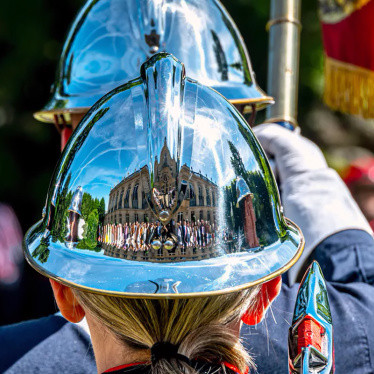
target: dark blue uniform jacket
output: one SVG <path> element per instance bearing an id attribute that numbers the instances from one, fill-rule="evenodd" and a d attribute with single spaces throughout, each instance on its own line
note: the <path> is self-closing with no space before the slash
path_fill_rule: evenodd
<path id="1" fill-rule="evenodd" d="M 336 374 L 374 374 L 374 240 L 369 234 L 358 230 L 347 230 L 331 236 L 322 242 L 315 250 L 314 257 L 320 264 L 328 284 L 328 293 L 333 319 L 335 343 Z M 0 373 L 67 373 L 71 374 L 86 373 L 97 373 L 92 349 L 88 335 L 80 328 L 57 315 L 40 319 L 9 326 L 0 327 Z M 245 345 L 255 358 L 259 373 L 272 374 L 287 374 L 287 338 L 297 292 L 298 285 L 289 287 L 284 283 L 280 294 L 273 304 L 262 324 L 253 327 L 243 326 L 242 335 Z"/>

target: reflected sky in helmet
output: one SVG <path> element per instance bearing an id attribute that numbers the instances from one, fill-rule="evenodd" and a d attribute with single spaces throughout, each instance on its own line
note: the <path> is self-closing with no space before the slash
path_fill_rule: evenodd
<path id="1" fill-rule="evenodd" d="M 120 92 L 127 86 L 122 86 L 107 95 L 107 98 L 115 95 L 115 99 L 110 99 L 104 104 L 100 105 L 101 110 L 109 109 L 94 127 L 95 114 L 88 115 L 83 125 L 79 127 L 75 133 L 74 138 L 78 138 L 85 127 L 93 126 L 89 136 L 85 141 L 88 152 L 77 152 L 70 169 L 77 170 L 72 176 L 69 188 L 74 189 L 79 186 L 95 197 L 108 196 L 111 189 L 125 177 L 139 169 L 146 164 L 152 169 L 153 158 L 149 155 L 149 149 L 147 129 L 148 115 L 145 111 L 144 104 L 146 100 L 144 90 L 139 79 L 130 91 Z M 236 176 L 232 168 L 222 168 L 229 153 L 226 137 L 233 131 L 232 126 L 226 127 L 222 125 L 222 111 L 228 111 L 227 115 L 236 110 L 232 108 L 227 109 L 226 101 L 217 94 L 211 97 L 197 98 L 193 124 L 188 118 L 176 118 L 183 128 L 184 144 L 190 145 L 181 149 L 181 166 L 185 163 L 189 165 L 196 171 L 201 173 L 218 185 L 224 185 Z M 160 117 L 156 122 L 152 123 L 151 128 L 152 133 L 157 135 L 158 139 L 153 139 L 156 148 L 153 153 L 159 153 L 163 145 L 164 139 L 170 137 L 170 118 L 165 118 Z M 241 156 L 248 169 L 254 171 L 260 171 L 257 164 L 238 129 L 236 129 L 235 143 L 241 150 Z M 187 82 L 185 91 L 187 103 L 190 99 L 189 96 L 198 94 L 196 89 L 190 90 Z M 167 108 L 159 112 L 164 116 L 169 117 L 169 112 Z M 176 151 L 171 148 L 172 156 L 177 157 Z M 155 110 L 159 111 L 159 103 L 155 103 Z M 206 153 L 196 152 L 196 150 L 206 150 Z M 199 86 L 199 89 L 207 90 L 207 88 Z M 111 171 L 106 167 L 111 163 Z M 90 113 L 95 112 L 97 105 Z M 129 127 L 128 123 L 135 123 Z M 246 126 L 243 121 L 241 125 Z M 125 168 L 127 173 L 123 174 Z M 116 175 L 113 170 L 117 171 Z"/>

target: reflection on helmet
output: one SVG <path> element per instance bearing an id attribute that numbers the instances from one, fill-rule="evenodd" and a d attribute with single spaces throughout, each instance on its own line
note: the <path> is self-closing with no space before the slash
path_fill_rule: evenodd
<path id="1" fill-rule="evenodd" d="M 157 52 L 165 51 L 171 53 L 184 62 L 191 78 L 197 79 L 200 83 L 213 87 L 230 101 L 240 104 L 256 103 L 257 110 L 273 102 L 256 84 L 246 48 L 237 28 L 227 12 L 217 0 L 89 0 L 79 13 L 70 31 L 63 49 L 56 81 L 53 87 L 52 98 L 43 109 L 34 115 L 40 121 L 53 122 L 53 114 L 65 114 L 65 121 L 70 122 L 70 112 L 84 113 L 102 96 L 119 85 L 138 76 L 140 65 Z"/>
<path id="2" fill-rule="evenodd" d="M 299 257 L 303 244 L 302 234 L 296 226 L 282 216 L 276 185 L 264 153 L 244 120 L 224 98 L 213 90 L 185 77 L 183 65 L 170 54 L 159 53 L 142 65 L 140 77 L 112 91 L 95 104 L 75 132 L 59 163 L 50 189 L 44 218 L 29 230 L 25 239 L 26 256 L 35 268 L 45 274 L 71 285 L 104 293 L 123 295 L 141 294 L 148 297 L 162 293 L 173 297 L 211 293 L 221 293 L 250 286 L 272 278 L 287 270 Z M 167 278 L 175 285 L 171 287 L 160 284 Z"/>

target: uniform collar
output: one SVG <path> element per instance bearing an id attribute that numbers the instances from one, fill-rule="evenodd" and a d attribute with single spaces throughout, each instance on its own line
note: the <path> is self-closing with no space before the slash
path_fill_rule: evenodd
<path id="1" fill-rule="evenodd" d="M 132 367 L 139 366 L 148 365 L 151 363 L 147 362 L 137 362 L 133 363 L 122 365 L 117 366 L 109 369 L 104 372 L 103 374 L 108 373 L 113 373 L 113 374 L 117 372 L 121 372 L 125 369 Z"/>

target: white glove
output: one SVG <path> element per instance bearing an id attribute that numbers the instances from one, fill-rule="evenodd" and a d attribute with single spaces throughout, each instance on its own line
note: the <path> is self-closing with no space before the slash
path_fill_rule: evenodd
<path id="1" fill-rule="evenodd" d="M 373 232 L 364 216 L 355 202 L 346 186 L 339 176 L 333 169 L 329 168 L 321 151 L 314 143 L 298 134 L 275 124 L 263 124 L 254 128 L 253 130 L 268 156 L 275 158 L 275 165 L 280 181 L 280 187 L 285 216 L 291 219 L 301 228 L 305 238 L 305 249 L 298 262 L 290 269 L 288 274 L 290 285 L 294 283 L 305 262 L 317 245 L 332 234 L 348 229 L 356 229 L 363 230 L 373 235 Z"/>

